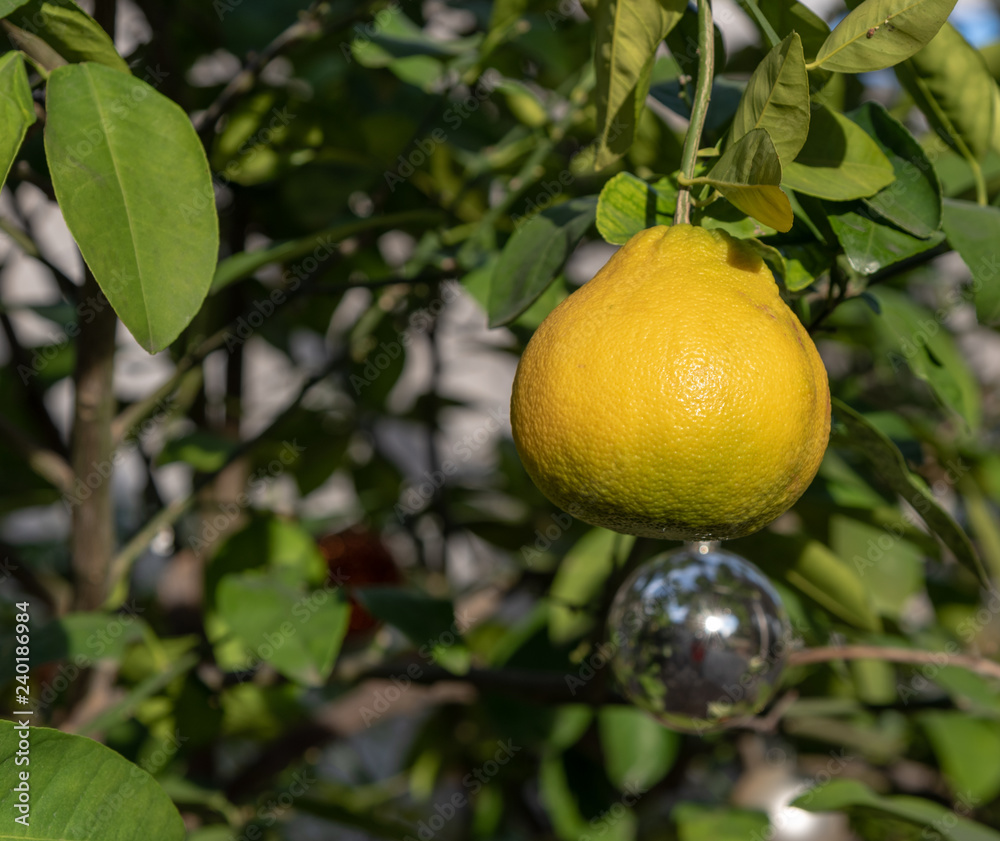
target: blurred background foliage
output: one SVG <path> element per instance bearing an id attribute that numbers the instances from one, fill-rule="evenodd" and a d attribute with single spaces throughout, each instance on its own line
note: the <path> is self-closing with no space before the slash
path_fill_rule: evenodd
<path id="1" fill-rule="evenodd" d="M 283 0 L 122 0 L 117 41 L 134 71 L 195 116 L 224 98 L 225 114 L 201 128 L 215 180 L 223 254 L 212 292 L 195 320 L 167 352 L 149 358 L 120 330 L 114 379 L 124 441 L 113 470 L 117 559 L 130 574 L 112 610 L 75 610 L 67 501 L 26 462 L 25 435 L 65 453 L 75 349 L 66 327 L 86 316 L 60 293 L 54 269 L 78 282 L 82 271 L 46 194 L 41 131 L 32 130 L 4 191 L 1 486 L 4 600 L 0 603 L 0 676 L 13 675 L 13 602 L 31 599 L 37 722 L 97 738 L 153 774 L 180 809 L 193 839 L 258 838 L 707 839 L 1000 838 L 1000 707 L 995 682 L 948 664 L 947 652 L 997 657 L 1000 602 L 932 534 L 841 425 L 815 482 L 794 509 L 761 533 L 726 546 L 760 565 L 781 592 L 802 645 L 865 643 L 943 652 L 919 667 L 865 659 L 796 667 L 786 674 L 778 716 L 701 737 L 674 734 L 620 701 L 608 676 L 602 619 L 625 557 L 648 558 L 661 547 L 590 528 L 552 507 L 524 475 L 510 439 L 506 405 L 517 354 L 546 313 L 612 253 L 590 224 L 554 283 L 504 328 L 487 328 L 493 273 L 519 218 L 557 204 L 586 211 L 612 175 L 626 171 L 651 182 L 677 171 L 691 86 L 693 13 L 686 14 L 653 68 L 651 96 L 626 155 L 597 174 L 587 163 L 598 128 L 592 91 L 593 24 L 569 1 L 294 3 Z M 804 273 L 789 298 L 812 331 L 829 370 L 832 392 L 896 445 L 921 483 L 969 534 L 992 579 L 1000 575 L 999 339 L 972 302 L 969 270 L 943 241 L 852 286 L 828 252 L 827 209 L 800 195 L 794 238 L 782 242 Z M 822 101 L 841 113 L 878 100 L 923 142 L 945 197 L 973 198 L 975 185 L 963 157 L 938 140 L 890 72 L 829 78 Z M 735 5 L 718 3 L 717 83 L 703 146 L 724 137 L 747 77 L 767 51 L 749 19 Z M 1000 18 L 992 5 L 961 3 L 953 20 L 1000 74 Z M 842 781 L 820 804 L 835 814 L 816 815 L 789 806 L 812 782 Z M 991 147 L 981 161 L 990 201 L 1000 196 L 1000 155 Z M 810 4 L 829 22 L 844 12 L 833 4 Z M 292 38 L 264 50 L 299 21 Z M 245 83 L 223 92 L 246 65 Z"/>

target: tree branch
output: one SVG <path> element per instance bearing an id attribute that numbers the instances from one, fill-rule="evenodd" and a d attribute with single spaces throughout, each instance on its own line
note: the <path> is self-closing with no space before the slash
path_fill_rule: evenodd
<path id="1" fill-rule="evenodd" d="M 857 645 L 820 647 L 790 652 L 786 662 L 788 666 L 801 666 L 837 660 L 870 659 L 912 665 L 929 665 L 940 666 L 943 658 L 947 659 L 947 665 L 956 666 L 986 677 L 1000 679 L 1000 663 L 990 660 L 963 654 L 951 654 L 944 652 L 858 644 Z"/>

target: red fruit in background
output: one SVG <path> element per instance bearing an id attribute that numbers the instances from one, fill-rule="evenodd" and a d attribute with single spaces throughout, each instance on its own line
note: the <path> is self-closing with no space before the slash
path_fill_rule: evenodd
<path id="1" fill-rule="evenodd" d="M 349 635 L 374 629 L 379 623 L 355 598 L 352 591 L 356 588 L 398 584 L 401 578 L 392 557 L 377 534 L 360 527 L 353 528 L 319 538 L 318 545 L 327 562 L 331 581 L 337 580 L 342 581 L 350 597 L 352 608 L 348 631 Z"/>

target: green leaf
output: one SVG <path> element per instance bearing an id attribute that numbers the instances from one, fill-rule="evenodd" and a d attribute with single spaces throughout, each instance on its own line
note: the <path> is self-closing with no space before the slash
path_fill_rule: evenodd
<path id="1" fill-rule="evenodd" d="M 771 824 L 766 814 L 754 811 L 723 808 L 696 803 L 681 802 L 671 811 L 671 820 L 677 824 L 679 841 L 746 841 L 750 839 L 767 838 L 772 832 Z"/>
<path id="2" fill-rule="evenodd" d="M 803 544 L 797 558 L 785 571 L 785 577 L 789 582 L 833 614 L 858 627 L 872 631 L 881 631 L 881 622 L 874 608 L 869 593 L 857 571 L 850 565 L 836 556 L 824 545 L 817 540 L 809 540 Z"/>
<path id="3" fill-rule="evenodd" d="M 866 0 L 844 18 L 831 33 L 810 66 L 847 73 L 861 73 L 890 67 L 912 56 L 932 39 L 945 22 L 956 4 L 956 0 Z"/>
<path id="4" fill-rule="evenodd" d="M 599 0 L 592 16 L 596 33 L 595 62 L 598 135 L 594 166 L 598 171 L 613 162 L 631 148 L 635 129 L 649 88 L 650 76 L 657 48 L 681 17 L 686 7 L 686 0 Z"/>
<path id="5" fill-rule="evenodd" d="M 904 360 L 916 376 L 927 383 L 943 403 L 963 418 L 972 430 L 979 428 L 982 410 L 979 385 L 950 334 L 941 322 L 941 318 L 920 307 L 902 292 L 888 288 L 880 288 L 869 292 L 877 301 L 881 315 L 875 318 L 875 325 L 896 350 L 896 357 L 892 360 L 894 371 Z"/>
<path id="6" fill-rule="evenodd" d="M 835 397 L 833 405 L 838 424 L 834 425 L 831 436 L 831 445 L 852 450 L 864 456 L 884 483 L 913 507 L 929 528 L 951 551 L 959 562 L 981 581 L 988 581 L 981 562 L 967 535 L 951 516 L 940 505 L 921 480 L 911 473 L 902 454 L 893 442 L 875 427 L 863 416 Z"/>
<path id="7" fill-rule="evenodd" d="M 782 176 L 781 165 L 773 143 L 765 129 L 752 129 L 735 143 L 729 146 L 706 176 L 696 180 L 714 186 L 735 206 L 761 223 L 782 232 L 790 231 L 793 221 L 792 209 L 787 197 L 780 187 Z"/>
<path id="8" fill-rule="evenodd" d="M 553 642 L 562 644 L 578 638 L 593 624 L 595 616 L 585 608 L 594 604 L 597 595 L 606 583 L 615 566 L 614 550 L 619 536 L 615 533 L 602 528 L 594 528 L 589 531 L 566 553 L 561 562 L 550 587 L 549 634 Z"/>
<path id="9" fill-rule="evenodd" d="M 32 0 L 23 6 L 21 14 L 13 22 L 43 40 L 69 62 L 98 62 L 124 74 L 131 74 L 128 65 L 116 50 L 111 38 L 98 23 L 71 0 Z"/>
<path id="10" fill-rule="evenodd" d="M 672 224 L 676 200 L 676 191 L 667 179 L 662 179 L 655 184 L 650 184 L 628 172 L 622 172 L 617 174 L 606 183 L 600 194 L 596 214 L 597 230 L 607 242 L 622 245 L 633 236 L 649 227 Z"/>
<path id="11" fill-rule="evenodd" d="M 504 247 L 494 272 L 490 292 L 489 325 L 495 327 L 510 323 L 527 310 L 549 286 L 560 272 L 582 238 L 595 222 L 598 200 L 595 195 L 573 199 L 545 210 L 532 217 L 519 227 Z"/>
<path id="12" fill-rule="evenodd" d="M 146 350 L 153 353 L 168 346 L 199 310 L 210 286 L 218 253 L 218 226 L 211 175 L 201 144 L 185 112 L 141 80 L 90 62 L 60 67 L 53 71 L 48 82 L 45 148 L 55 193 L 65 220 L 97 282 L 126 327 Z"/>
<path id="13" fill-rule="evenodd" d="M 875 195 L 863 199 L 864 204 L 912 235 L 926 239 L 941 228 L 942 210 L 941 187 L 933 166 L 920 145 L 907 129 L 878 102 L 868 102 L 849 114 L 850 118 L 874 140 L 893 166 L 895 181 Z"/>
<path id="14" fill-rule="evenodd" d="M 802 49 L 806 57 L 816 56 L 829 35 L 829 27 L 823 19 L 797 0 L 769 0 L 767 7 L 767 17 L 779 36 L 784 37 L 794 31 L 798 33 L 802 41 Z"/>
<path id="15" fill-rule="evenodd" d="M 952 24 L 946 24 L 928 45 L 911 59 L 895 68 L 897 77 L 940 137 L 963 154 L 965 149 L 978 159 L 984 156 L 992 144 L 997 108 L 997 87 L 981 54 L 969 44 Z"/>
<path id="16" fill-rule="evenodd" d="M 30 0 L 0 0 L 0 18 L 4 18 L 8 16 L 17 9 L 24 6 Z"/>
<path id="17" fill-rule="evenodd" d="M 416 645 L 433 645 L 443 637 L 450 635 L 452 642 L 458 641 L 460 636 L 455 618 L 453 605 L 450 600 L 433 597 L 421 592 L 391 587 L 372 587 L 355 590 L 357 598 L 373 616 L 398 628 Z"/>
<path id="18" fill-rule="evenodd" d="M 852 268 L 860 274 L 870 275 L 886 267 L 935 247 L 944 240 L 944 235 L 938 231 L 927 238 L 917 237 L 888 224 L 878 213 L 860 202 L 832 204 L 824 201 L 828 221 L 842 247 Z"/>
<path id="19" fill-rule="evenodd" d="M 675 731 L 670 730 L 636 707 L 608 705 L 601 708 L 598 714 L 598 728 L 608 778 L 618 789 L 624 791 L 628 789 L 647 791 L 664 778 L 674 764 L 680 748 L 680 738 Z"/>
<path id="20" fill-rule="evenodd" d="M 992 801 L 1000 791 L 1000 722 L 972 718 L 966 712 L 950 711 L 926 711 L 916 718 L 926 733 L 952 791 L 974 803 Z"/>
<path id="21" fill-rule="evenodd" d="M 351 607 L 329 589 L 307 592 L 289 587 L 274 571 L 266 573 L 252 572 L 229 574 L 220 580 L 216 595 L 219 618 L 238 636 L 244 648 L 247 669 L 258 658 L 270 663 L 278 671 L 290 679 L 307 686 L 321 686 L 330 675 L 348 625 Z"/>
<path id="22" fill-rule="evenodd" d="M 785 260 L 786 271 L 785 276 L 785 287 L 791 292 L 801 291 L 809 286 L 821 275 L 830 269 L 833 259 L 829 252 L 819 244 L 795 245 L 783 246 L 782 250 Z"/>
<path id="23" fill-rule="evenodd" d="M 772 49 L 754 71 L 743 94 L 729 133 L 729 142 L 735 142 L 754 129 L 765 129 L 772 141 L 778 156 L 783 165 L 794 161 L 806 141 L 809 132 L 810 110 L 809 83 L 804 60 L 802 43 L 798 33 L 792 33 Z"/>
<path id="24" fill-rule="evenodd" d="M 900 795 L 886 797 L 877 794 L 860 781 L 848 779 L 838 779 L 806 792 L 790 803 L 794 807 L 814 812 L 845 811 L 855 807 L 867 807 L 899 818 L 938 833 L 950 841 L 1000 841 L 1000 833 L 958 815 L 950 808 L 922 798 Z"/>
<path id="25" fill-rule="evenodd" d="M 1000 264 L 997 253 L 997 244 L 1000 240 L 1000 208 L 993 206 L 981 206 L 972 202 L 950 199 L 946 199 L 944 203 L 943 226 L 949 243 L 960 255 L 971 273 L 977 314 L 980 323 L 990 326 L 1000 325 Z"/>
<path id="26" fill-rule="evenodd" d="M 213 472 L 222 468 L 239 445 L 236 441 L 219 433 L 215 433 L 202 429 L 166 442 L 156 458 L 156 464 L 161 465 L 182 461 L 202 472 Z"/>
<path id="27" fill-rule="evenodd" d="M 0 57 L 0 125 L 4 125 L 4 131 L 0 141 L 0 188 L 5 182 L 7 176 L 21 146 L 28 129 L 37 120 L 26 70 L 20 53 L 12 51 Z"/>
<path id="28" fill-rule="evenodd" d="M 848 200 L 872 195 L 892 183 L 895 177 L 893 166 L 873 139 L 868 136 L 863 129 L 844 116 L 821 104 L 811 114 L 808 137 L 796 160 L 782 168 L 782 184 L 804 194 L 835 200 Z"/>
<path id="29" fill-rule="evenodd" d="M 0 837 L 7 839 L 46 839 L 50 841 L 96 839 L 103 841 L 183 841 L 186 833 L 182 818 L 168 796 L 150 774 L 109 748 L 90 739 L 41 727 L 31 727 L 27 732 L 31 765 L 15 765 L 24 732 L 11 721 L 0 721 L 0 814 L 5 815 Z M 30 827 L 15 820 L 23 814 L 18 808 L 19 796 L 15 789 L 22 784 L 22 772 L 28 773 L 27 785 L 30 791 Z"/>

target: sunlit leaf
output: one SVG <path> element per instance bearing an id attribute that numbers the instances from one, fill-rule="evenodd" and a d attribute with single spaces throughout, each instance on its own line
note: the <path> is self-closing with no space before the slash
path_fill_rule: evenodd
<path id="1" fill-rule="evenodd" d="M 0 186 L 2 186 L 20 149 L 28 129 L 36 120 L 34 106 L 23 59 L 19 52 L 11 51 L 0 57 L 0 125 L 6 127 L 0 140 Z"/>
<path id="2" fill-rule="evenodd" d="M 828 70 L 850 73 L 861 73 L 890 67 L 910 57 L 931 40 L 945 22 L 955 5 L 957 0 L 865 0 L 846 16 L 830 34 L 812 65 Z"/>

